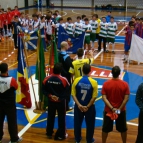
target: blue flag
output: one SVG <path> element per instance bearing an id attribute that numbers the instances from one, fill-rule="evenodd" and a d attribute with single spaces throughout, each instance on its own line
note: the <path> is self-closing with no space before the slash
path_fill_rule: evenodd
<path id="1" fill-rule="evenodd" d="M 65 29 L 60 25 L 59 27 L 58 38 L 58 49 L 60 49 L 60 46 L 61 42 L 65 41 L 68 42 L 69 48 L 67 51 L 67 53 L 76 53 L 78 48 L 83 48 L 85 33 L 84 31 L 81 35 L 80 35 L 77 37 L 73 37 L 69 36 Z"/>

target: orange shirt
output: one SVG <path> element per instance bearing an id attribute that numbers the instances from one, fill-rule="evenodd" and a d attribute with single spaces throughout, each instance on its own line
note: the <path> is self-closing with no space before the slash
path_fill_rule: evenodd
<path id="1" fill-rule="evenodd" d="M 103 94 L 101 95 L 106 95 L 107 98 L 110 103 L 113 107 L 118 109 L 122 103 L 124 99 L 125 95 L 129 95 L 130 93 L 128 84 L 126 82 L 119 79 L 112 79 L 107 81 L 106 81 L 103 85 L 101 93 Z M 105 111 L 107 112 L 111 112 L 111 110 L 106 104 L 105 106 Z M 125 107 L 123 107 L 122 111 L 126 110 L 125 109 Z"/>

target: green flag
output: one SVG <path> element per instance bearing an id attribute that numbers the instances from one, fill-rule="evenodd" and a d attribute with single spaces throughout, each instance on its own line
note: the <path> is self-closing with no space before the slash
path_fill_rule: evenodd
<path id="1" fill-rule="evenodd" d="M 39 30 L 38 42 L 37 51 L 37 58 L 36 69 L 36 73 L 35 77 L 39 82 L 38 86 L 39 92 L 39 101 L 41 104 L 39 108 L 41 109 L 44 108 L 45 109 L 47 107 L 48 103 L 48 98 L 43 94 L 42 89 L 42 83 L 45 77 L 46 77 L 45 62 L 44 50 L 44 46 L 42 41 L 41 38 L 41 34 Z M 42 106 L 43 104 L 43 107 Z"/>

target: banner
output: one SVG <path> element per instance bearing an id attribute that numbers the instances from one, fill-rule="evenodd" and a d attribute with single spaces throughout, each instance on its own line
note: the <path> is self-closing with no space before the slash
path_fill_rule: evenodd
<path id="1" fill-rule="evenodd" d="M 28 32 L 24 34 L 25 40 L 25 44 L 27 49 L 30 50 L 36 50 L 37 49 L 37 45 L 38 37 L 37 31 L 30 31 L 32 32 Z"/>
<path id="2" fill-rule="evenodd" d="M 132 34 L 131 48 L 130 51 L 129 56 L 129 60 L 131 60 L 143 63 L 143 39 L 138 36 L 134 34 Z"/>
<path id="3" fill-rule="evenodd" d="M 22 37 L 18 37 L 19 42 L 18 43 L 18 48 L 19 46 L 18 53 L 19 53 L 18 58 L 18 65 L 17 76 L 18 88 L 16 92 L 16 102 L 25 106 L 28 108 L 31 108 L 32 105 L 31 100 L 29 86 L 28 76 L 27 69 L 26 65 L 23 51 L 24 47 L 23 42 L 21 38 Z"/>
<path id="4" fill-rule="evenodd" d="M 67 51 L 67 53 L 76 53 L 78 48 L 83 48 L 84 44 L 84 42 L 85 32 L 84 32 L 80 35 L 77 37 L 70 37 L 67 33 L 65 29 L 60 25 L 59 27 L 58 38 L 58 49 L 60 49 L 60 46 L 61 42 L 65 41 L 68 42 L 69 47 Z"/>

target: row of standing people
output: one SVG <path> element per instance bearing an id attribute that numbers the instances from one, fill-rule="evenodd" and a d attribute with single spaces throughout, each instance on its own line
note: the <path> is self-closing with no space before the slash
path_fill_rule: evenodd
<path id="1" fill-rule="evenodd" d="M 48 113 L 46 133 L 49 139 L 51 139 L 53 134 L 54 120 L 57 109 L 58 115 L 58 129 L 54 136 L 55 140 L 64 140 L 67 136 L 65 125 L 66 121 L 65 120 L 66 106 L 65 102 L 67 101 L 70 91 L 75 102 L 74 109 L 74 131 L 75 141 L 78 143 L 82 140 L 81 129 L 81 125 L 85 116 L 86 126 L 86 139 L 87 143 L 92 143 L 96 141 L 93 137 L 94 133 L 95 120 L 96 112 L 94 102 L 97 97 L 98 93 L 98 85 L 97 81 L 92 79 L 89 75 L 91 68 L 90 64 L 93 62 L 93 52 L 90 53 L 91 59 L 82 59 L 83 53 L 83 49 L 78 49 L 77 55 L 78 59 L 73 62 L 68 54 L 65 53 L 68 48 L 67 42 L 61 42 L 61 51 L 59 54 L 59 60 L 61 63 L 54 64 L 53 74 L 45 78 L 43 82 L 43 92 L 48 99 Z M 116 66 L 112 68 L 111 72 L 114 77 L 110 80 L 106 81 L 103 85 L 101 93 L 102 94 L 102 98 L 105 104 L 103 120 L 102 135 L 102 143 L 106 143 L 106 140 L 109 132 L 113 131 L 113 120 L 116 120 L 116 129 L 121 133 L 122 141 L 124 143 L 126 143 L 127 132 L 126 119 L 126 110 L 125 106 L 129 98 L 129 87 L 127 83 L 119 79 L 120 71 L 120 67 Z M 0 66 L 1 75 L 0 76 L 0 138 L 0 142 L 2 142 L 3 134 L 3 127 L 4 117 L 7 116 L 8 122 L 8 128 L 10 135 L 10 143 L 16 142 L 17 143 L 23 139 L 18 137 L 17 123 L 16 118 L 15 91 L 18 87 L 16 80 L 8 75 L 8 65 L 5 63 L 1 63 Z M 143 140 L 142 135 L 143 131 L 142 122 L 142 106 L 143 108 L 142 99 L 142 83 L 137 90 L 136 102 L 140 109 L 139 121 L 138 134 L 137 138 L 136 143 L 141 143 Z M 67 77 L 71 77 L 71 74 L 76 75 L 71 89 L 71 83 L 68 82 Z M 79 63 L 81 64 L 79 68 Z"/>

